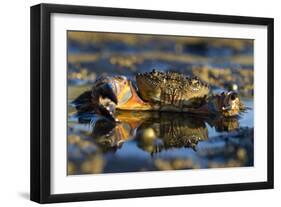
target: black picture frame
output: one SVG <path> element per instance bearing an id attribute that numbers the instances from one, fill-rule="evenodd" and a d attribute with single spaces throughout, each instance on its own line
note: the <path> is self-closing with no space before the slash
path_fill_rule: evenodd
<path id="1" fill-rule="evenodd" d="M 274 119 L 273 97 L 274 93 L 273 49 L 274 37 L 274 19 L 268 18 L 221 15 L 161 11 L 143 10 L 112 8 L 80 6 L 47 4 L 40 4 L 31 7 L 31 55 L 30 59 L 31 65 L 31 150 L 30 154 L 31 158 L 30 191 L 30 200 L 42 203 L 64 202 L 93 200 L 127 198 L 137 197 L 158 196 L 218 192 L 263 189 L 271 189 L 274 185 L 274 149 L 273 145 Z M 114 191 L 77 193 L 71 194 L 50 194 L 50 176 L 51 164 L 50 155 L 51 145 L 50 141 L 51 117 L 51 95 L 50 46 L 50 34 L 51 30 L 50 23 L 50 15 L 53 13 L 61 13 L 91 15 L 122 17 L 147 18 L 201 22 L 208 22 L 256 25 L 262 25 L 267 26 L 267 39 L 268 43 L 267 54 L 268 61 L 267 66 L 268 79 L 267 92 L 267 108 L 268 116 L 267 125 L 268 129 L 267 140 L 267 181 L 263 182 L 255 182 L 232 184 L 225 184 L 183 187 L 177 187 L 146 189 Z"/>

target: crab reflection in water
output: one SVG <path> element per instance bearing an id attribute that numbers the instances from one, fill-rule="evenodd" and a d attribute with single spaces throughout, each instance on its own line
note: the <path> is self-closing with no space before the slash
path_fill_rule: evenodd
<path id="1" fill-rule="evenodd" d="M 82 144 L 89 147 L 85 150 L 82 146 L 78 147 L 82 152 L 81 160 L 69 153 L 69 166 L 72 167 L 67 173 L 72 174 L 96 173 L 109 172 L 126 172 L 148 170 L 163 170 L 201 168 L 220 167 L 247 166 L 252 165 L 253 160 L 252 157 L 252 129 L 246 128 L 239 128 L 239 119 L 236 117 L 229 118 L 221 117 L 200 117 L 182 113 L 154 112 L 136 112 L 122 111 L 117 113 L 118 123 L 114 122 L 104 117 L 89 113 L 81 113 L 75 115 L 79 123 L 91 126 L 87 130 L 81 133 L 80 128 L 80 141 L 89 144 Z M 127 150 L 126 143 L 135 145 L 135 156 L 121 161 L 119 155 Z M 145 162 L 137 159 L 133 160 L 139 153 L 151 155 L 145 158 Z M 209 138 L 209 129 L 221 132 L 219 136 Z M 185 150 L 178 155 L 172 156 L 173 152 Z M 199 143 L 205 143 L 200 147 L 198 147 Z M 226 162 L 217 162 L 222 159 Z M 184 152 L 187 155 L 181 156 Z M 198 156 L 194 159 L 194 154 Z M 186 150 L 189 150 L 187 154 Z"/>

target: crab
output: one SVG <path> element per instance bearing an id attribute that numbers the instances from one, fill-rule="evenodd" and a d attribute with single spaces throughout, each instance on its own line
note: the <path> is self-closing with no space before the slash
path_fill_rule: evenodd
<path id="1" fill-rule="evenodd" d="M 123 110 L 140 111 L 154 111 L 177 112 L 181 112 L 204 115 L 220 115 L 224 117 L 231 117 L 238 116 L 240 112 L 244 111 L 245 107 L 237 93 L 234 91 L 223 92 L 218 94 L 212 94 L 210 86 L 196 77 L 191 77 L 175 72 L 162 72 L 154 69 L 150 72 L 140 73 L 136 74 L 136 86 L 131 80 L 124 76 L 102 76 L 96 80 L 91 90 L 86 91 L 83 93 L 72 102 L 76 108 L 78 112 L 92 112 L 117 120 L 115 115 L 117 111 Z"/>
<path id="2" fill-rule="evenodd" d="M 79 121 L 79 123 L 90 124 L 90 126 L 82 129 L 91 130 L 86 132 L 87 136 L 89 133 L 96 145 L 97 144 L 103 152 L 111 151 L 115 151 L 121 148 L 125 142 L 135 139 L 139 148 L 151 153 L 155 153 L 172 148 L 180 148 L 182 147 L 196 149 L 197 144 L 202 141 L 206 141 L 209 137 L 208 126 L 219 132 L 231 132 L 236 131 L 239 127 L 239 121 L 238 117 L 227 118 L 221 117 L 214 117 L 212 118 L 192 115 L 184 113 L 180 116 L 176 113 L 149 111 L 142 112 L 130 111 L 119 111 L 115 114 L 119 121 L 120 122 L 112 122 L 104 117 L 100 119 L 95 119 L 96 114 L 86 113 L 88 114 L 75 114 Z"/>

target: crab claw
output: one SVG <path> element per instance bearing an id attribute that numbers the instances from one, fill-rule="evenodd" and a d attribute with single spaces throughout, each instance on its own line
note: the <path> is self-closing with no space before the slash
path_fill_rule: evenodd
<path id="1" fill-rule="evenodd" d="M 103 76 L 97 80 L 92 88 L 91 98 L 91 102 L 94 107 L 93 108 L 96 113 L 104 115 L 111 118 L 115 120 L 113 113 L 115 112 L 116 105 L 118 104 L 118 99 L 116 94 L 116 90 L 114 81 L 112 77 L 107 77 Z"/>
<path id="2" fill-rule="evenodd" d="M 242 102 L 237 93 L 233 91 L 230 91 L 226 93 L 224 92 L 219 95 L 215 96 L 217 97 L 217 106 L 219 111 L 226 117 L 230 117 L 239 115 L 239 113 L 245 110 L 244 104 Z"/>
<path id="3" fill-rule="evenodd" d="M 116 104 L 118 104 L 118 100 L 116 94 L 114 84 L 109 78 L 104 78 L 100 80 L 93 86 L 92 91 L 92 97 L 94 98 L 98 98 L 102 97 L 104 99 L 108 98 L 109 99 Z"/>
<path id="4" fill-rule="evenodd" d="M 73 101 L 72 100 L 72 105 L 77 109 L 78 113 L 93 112 L 103 115 L 111 115 L 111 113 L 113 113 L 118 102 L 118 99 L 116 95 L 115 85 L 114 82 L 111 77 L 102 77 L 98 79 L 97 79 L 92 88 L 92 89 L 87 91 L 83 93 L 79 96 Z"/>

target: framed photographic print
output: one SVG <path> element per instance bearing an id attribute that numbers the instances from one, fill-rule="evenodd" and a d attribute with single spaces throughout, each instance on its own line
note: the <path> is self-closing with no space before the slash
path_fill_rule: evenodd
<path id="1" fill-rule="evenodd" d="M 42 203 L 124 198 L 246 190 L 273 188 L 273 19 L 269 18 L 234 16 L 110 8 L 45 4 L 41 4 L 31 7 L 31 200 Z"/>

